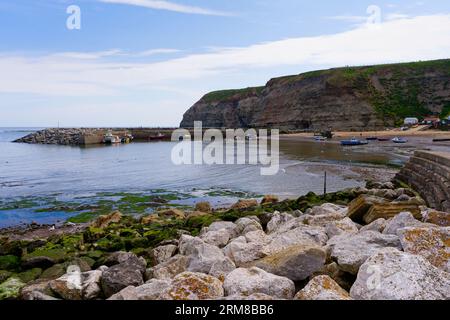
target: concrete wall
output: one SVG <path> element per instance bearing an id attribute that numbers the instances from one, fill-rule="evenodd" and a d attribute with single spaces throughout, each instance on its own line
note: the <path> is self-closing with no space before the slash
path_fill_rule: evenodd
<path id="1" fill-rule="evenodd" d="M 450 152 L 438 152 L 416 151 L 414 155 L 405 166 L 397 175 L 395 179 L 409 185 L 421 195 L 430 207 L 443 211 L 450 212 Z"/>

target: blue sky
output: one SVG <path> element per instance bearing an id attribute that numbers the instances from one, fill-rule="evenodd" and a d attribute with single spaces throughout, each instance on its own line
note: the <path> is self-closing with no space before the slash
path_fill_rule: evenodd
<path id="1" fill-rule="evenodd" d="M 0 96 L 0 126 L 83 126 L 177 126 L 183 113 L 205 93 L 212 90 L 262 85 L 272 77 L 337 66 L 447 58 L 450 51 L 450 2 L 441 0 L 407 1 L 370 1 L 234 0 L 177 0 L 165 1 L 143 0 L 40 0 L 0 0 Z M 81 11 L 81 30 L 69 30 L 66 26 L 67 15 L 66 8 L 70 5 L 78 5 Z M 380 22 L 373 24 L 367 22 L 373 11 L 367 12 L 367 8 L 375 5 L 380 11 Z"/>

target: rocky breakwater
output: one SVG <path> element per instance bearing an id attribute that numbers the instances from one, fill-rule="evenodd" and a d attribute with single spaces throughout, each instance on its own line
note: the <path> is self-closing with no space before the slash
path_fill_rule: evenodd
<path id="1" fill-rule="evenodd" d="M 0 298 L 15 298 L 39 300 L 68 299 L 82 300 L 97 299 L 122 300 L 286 300 L 417 299 L 450 299 L 450 234 L 449 213 L 433 211 L 423 205 L 423 201 L 407 189 L 396 189 L 389 183 L 349 190 L 321 197 L 310 194 L 295 200 L 275 202 L 273 196 L 259 204 L 252 201 L 242 201 L 232 209 L 213 212 L 208 204 L 199 204 L 191 213 L 174 209 L 160 212 L 137 221 L 116 212 L 95 222 L 81 234 L 63 238 L 14 243 L 6 241 L 2 244 Z"/>
<path id="2" fill-rule="evenodd" d="M 420 194 L 426 201 L 429 206 L 437 210 L 450 211 L 450 152 L 438 152 L 416 151 L 404 168 L 398 173 L 395 179 L 409 185 L 420 193 Z"/>
<path id="3" fill-rule="evenodd" d="M 14 142 L 18 143 L 41 144 L 66 145 L 79 145 L 90 144 L 85 142 L 92 140 L 96 143 L 101 143 L 101 142 L 106 131 L 105 129 L 83 128 L 51 128 L 38 131 L 16 140 Z"/>

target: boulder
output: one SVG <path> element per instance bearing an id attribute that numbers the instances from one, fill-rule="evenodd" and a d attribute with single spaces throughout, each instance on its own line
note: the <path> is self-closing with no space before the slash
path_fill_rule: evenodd
<path id="1" fill-rule="evenodd" d="M 294 299 L 297 300 L 351 300 L 349 293 L 340 287 L 333 279 L 325 275 L 315 277 L 300 291 L 295 295 Z"/>
<path id="2" fill-rule="evenodd" d="M 101 283 L 102 289 L 105 296 L 109 297 L 114 294 L 129 286 L 139 286 L 144 283 L 143 278 L 143 274 L 145 271 L 145 267 L 143 272 L 138 264 L 133 263 L 133 261 L 127 260 L 127 261 L 113 266 L 104 271 L 102 276 Z"/>
<path id="3" fill-rule="evenodd" d="M 320 215 L 314 215 L 314 216 L 307 214 L 301 217 L 303 223 L 311 226 L 326 227 L 330 222 L 334 222 L 342 220 L 344 217 L 340 214 L 335 212 L 333 213 L 326 214 Z"/>
<path id="4" fill-rule="evenodd" d="M 128 252 L 121 251 L 110 254 L 104 262 L 104 265 L 109 266 L 113 266 L 119 264 L 123 264 L 134 265 L 141 273 L 145 272 L 146 266 L 146 260 L 142 257 L 138 257 L 136 254 L 129 252 Z"/>
<path id="5" fill-rule="evenodd" d="M 244 217 L 239 219 L 235 222 L 235 223 L 237 227 L 237 231 L 239 235 L 244 235 L 249 232 L 261 230 L 263 230 L 263 229 L 258 218 L 256 217 Z"/>
<path id="6" fill-rule="evenodd" d="M 400 251 L 394 248 L 386 248 L 379 251 L 368 259 L 361 267 L 356 280 L 350 291 L 351 298 L 359 300 L 446 300 L 450 299 L 450 274 L 437 268 L 432 265 L 424 258 L 418 255 L 414 255 Z"/>
<path id="7" fill-rule="evenodd" d="M 420 218 L 421 214 L 419 206 L 421 205 L 416 201 L 412 201 L 390 202 L 383 198 L 369 195 L 361 195 L 349 204 L 348 217 L 357 222 L 364 221 L 367 225 L 380 218 L 388 219 L 393 217 L 402 212 L 408 211 L 412 213 L 415 218 Z"/>
<path id="8" fill-rule="evenodd" d="M 398 230 L 398 233 L 403 250 L 408 253 L 419 255 L 425 258 L 433 265 L 450 273 L 450 227 L 438 227 L 434 228 L 424 227 L 408 227 Z"/>
<path id="9" fill-rule="evenodd" d="M 173 256 L 174 256 L 178 248 L 176 245 L 169 244 L 169 245 L 160 246 L 155 248 L 150 251 L 150 259 L 153 265 L 157 265 L 164 262 L 168 260 Z"/>
<path id="10" fill-rule="evenodd" d="M 15 299 L 19 297 L 21 288 L 25 286 L 25 284 L 20 280 L 16 278 L 12 277 L 11 277 L 4 282 L 0 284 L 0 300 L 13 299 Z"/>
<path id="11" fill-rule="evenodd" d="M 186 217 L 185 213 L 181 210 L 174 208 L 172 208 L 167 210 L 161 211 L 158 212 L 158 215 L 162 217 L 166 217 L 179 219 L 183 219 Z"/>
<path id="12" fill-rule="evenodd" d="M 285 299 L 292 299 L 295 293 L 295 286 L 293 281 L 287 278 L 274 275 L 256 267 L 253 267 L 248 269 L 242 268 L 238 268 L 227 275 L 223 284 L 226 296 L 237 295 L 243 295 L 247 296 L 258 293 L 261 294 L 265 294 L 276 298 Z"/>
<path id="13" fill-rule="evenodd" d="M 332 279 L 341 287 L 346 290 L 350 290 L 351 287 L 354 281 L 354 276 L 341 270 L 336 262 L 331 262 L 323 267 L 322 269 L 312 274 L 310 278 L 311 279 L 317 276 L 324 275 L 328 276 Z"/>
<path id="14" fill-rule="evenodd" d="M 326 203 L 319 206 L 316 206 L 307 211 L 306 214 L 313 216 L 325 216 L 329 215 L 334 216 L 339 216 L 343 219 L 347 214 L 347 208 L 334 204 L 330 203 Z"/>
<path id="15" fill-rule="evenodd" d="M 195 206 L 195 211 L 197 211 L 207 213 L 211 213 L 212 210 L 211 205 L 209 202 L 197 202 Z"/>
<path id="16" fill-rule="evenodd" d="M 383 218 L 380 218 L 367 225 L 362 227 L 359 231 L 361 232 L 370 231 L 383 232 L 384 228 L 385 229 L 387 221 Z"/>
<path id="17" fill-rule="evenodd" d="M 59 299 L 54 297 L 37 291 L 32 291 L 26 300 L 46 301 L 56 301 L 61 299 Z"/>
<path id="18" fill-rule="evenodd" d="M 271 220 L 267 223 L 266 232 L 269 234 L 275 232 L 282 225 L 295 218 L 291 215 L 292 214 L 275 212 L 272 217 Z"/>
<path id="19" fill-rule="evenodd" d="M 446 227 L 450 226 L 450 213 L 433 210 L 427 210 L 423 215 L 423 222 L 434 224 L 440 226 Z"/>
<path id="20" fill-rule="evenodd" d="M 176 276 L 171 283 L 170 286 L 163 291 L 160 297 L 163 300 L 215 300 L 224 296 L 224 291 L 221 281 L 211 276 L 200 273 L 185 272 Z"/>
<path id="21" fill-rule="evenodd" d="M 326 260 L 326 252 L 321 247 L 315 246 L 296 245 L 288 248 L 259 260 L 254 263 L 255 266 L 270 273 L 288 278 L 294 281 L 299 281 L 307 278 L 317 271 L 323 268 Z"/>
<path id="22" fill-rule="evenodd" d="M 229 233 L 230 235 L 230 239 L 237 237 L 238 235 L 237 225 L 235 223 L 226 221 L 218 221 L 214 222 L 209 226 L 205 228 L 202 228 L 201 233 L 202 234 L 206 233 L 210 231 L 218 231 L 222 229 L 226 229 Z"/>
<path id="23" fill-rule="evenodd" d="M 111 296 L 108 300 L 159 300 L 160 296 L 166 289 L 170 287 L 172 281 L 166 280 L 151 279 L 144 284 L 138 287 L 130 286 Z"/>
<path id="24" fill-rule="evenodd" d="M 69 267 L 66 274 L 55 280 L 51 280 L 49 284 L 51 289 L 55 294 L 63 299 L 68 300 L 82 300 L 83 297 L 82 292 L 82 275 L 80 269 L 75 267 Z"/>
<path id="25" fill-rule="evenodd" d="M 215 246 L 205 243 L 195 247 L 194 251 L 188 257 L 188 263 L 187 270 L 193 272 L 199 272 L 207 274 L 209 273 L 213 264 L 219 261 L 223 261 L 225 257 L 221 249 Z"/>
<path id="26" fill-rule="evenodd" d="M 401 248 L 400 241 L 397 235 L 386 235 L 371 231 L 367 231 L 356 234 L 337 236 L 331 239 L 328 243 L 330 248 L 331 256 L 337 263 L 342 270 L 353 274 L 357 274 L 360 267 L 367 259 L 381 249 L 387 247 Z"/>
<path id="27" fill-rule="evenodd" d="M 347 217 L 343 219 L 327 223 L 325 227 L 326 232 L 327 236 L 331 239 L 332 237 L 344 234 L 353 234 L 358 233 L 359 230 L 357 226 L 350 218 Z"/>
<path id="28" fill-rule="evenodd" d="M 92 270 L 94 271 L 89 271 L 82 273 L 82 293 L 83 299 L 88 300 L 96 299 L 96 298 L 100 297 L 101 293 L 102 293 L 101 284 L 101 280 L 103 272 L 99 270 Z"/>
<path id="29" fill-rule="evenodd" d="M 261 201 L 260 204 L 263 205 L 274 204 L 279 202 L 279 198 L 277 196 L 273 195 L 265 195 Z"/>
<path id="30" fill-rule="evenodd" d="M 248 243 L 245 237 L 242 236 L 230 242 L 223 250 L 224 254 L 228 257 L 239 267 L 248 265 L 251 262 L 257 260 L 266 256 L 264 252 L 264 244 L 257 242 L 252 242 Z"/>
<path id="31" fill-rule="evenodd" d="M 253 242 L 265 244 L 269 242 L 269 239 L 265 232 L 261 230 L 255 230 L 257 231 L 252 231 L 245 234 L 244 237 L 246 239 L 247 243 L 249 243 Z"/>
<path id="32" fill-rule="evenodd" d="M 424 225 L 423 223 L 418 220 L 415 219 L 413 215 L 409 212 L 402 212 L 393 218 L 387 221 L 385 227 L 383 231 L 383 234 L 392 234 L 396 235 L 398 230 L 405 227 L 412 226 L 419 226 Z"/>
<path id="33" fill-rule="evenodd" d="M 225 277 L 231 272 L 237 268 L 231 259 L 225 256 L 222 260 L 218 260 L 213 263 L 209 272 L 209 276 L 210 275 L 222 281 L 224 281 Z"/>
<path id="34" fill-rule="evenodd" d="M 91 225 L 96 228 L 104 229 L 112 223 L 119 223 L 123 215 L 120 211 L 115 211 L 107 215 L 103 215 L 98 217 Z"/>
<path id="35" fill-rule="evenodd" d="M 146 271 L 146 280 L 153 278 L 164 280 L 165 279 L 171 279 L 177 275 L 187 270 L 188 263 L 189 259 L 187 256 L 179 255 L 175 255 L 175 256 L 164 262 Z"/>
<path id="36" fill-rule="evenodd" d="M 195 252 L 195 249 L 199 246 L 205 244 L 205 243 L 202 239 L 198 237 L 194 237 L 186 234 L 184 234 L 180 237 L 179 242 L 179 247 L 178 245 L 179 250 L 179 253 L 183 255 L 189 255 Z"/>
<path id="37" fill-rule="evenodd" d="M 282 226 L 275 232 L 269 235 L 269 244 L 265 245 L 263 251 L 266 255 L 270 255 L 296 245 L 312 245 L 323 246 L 327 243 L 328 239 L 325 229 L 326 228 L 305 225 L 297 222 L 293 219 L 286 224 Z M 292 229 L 288 229 L 287 225 L 291 224 L 295 227 Z"/>
<path id="38" fill-rule="evenodd" d="M 40 277 L 40 279 L 46 279 L 51 280 L 56 279 L 60 277 L 66 273 L 66 268 L 64 264 L 56 264 L 51 267 L 43 271 L 43 272 Z"/>
<path id="39" fill-rule="evenodd" d="M 258 206 L 258 204 L 257 200 L 251 199 L 247 199 L 243 200 L 244 199 L 240 200 L 231 207 L 231 209 L 237 210 L 241 210 L 250 208 Z"/>
<path id="40" fill-rule="evenodd" d="M 226 229 L 219 229 L 221 230 L 213 231 L 208 231 L 202 234 L 200 237 L 205 243 L 216 246 L 221 248 L 227 245 L 227 244 L 230 239 L 230 232 Z"/>

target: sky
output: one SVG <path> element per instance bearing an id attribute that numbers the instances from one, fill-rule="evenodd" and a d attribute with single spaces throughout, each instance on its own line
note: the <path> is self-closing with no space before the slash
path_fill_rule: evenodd
<path id="1" fill-rule="evenodd" d="M 0 127 L 43 127 L 174 126 L 178 126 L 185 111 L 209 91 L 263 85 L 271 78 L 313 70 L 350 65 L 361 65 L 450 58 L 450 0 L 405 1 L 401 0 L 350 0 L 346 1 L 324 0 L 167 0 L 0 0 Z"/>

